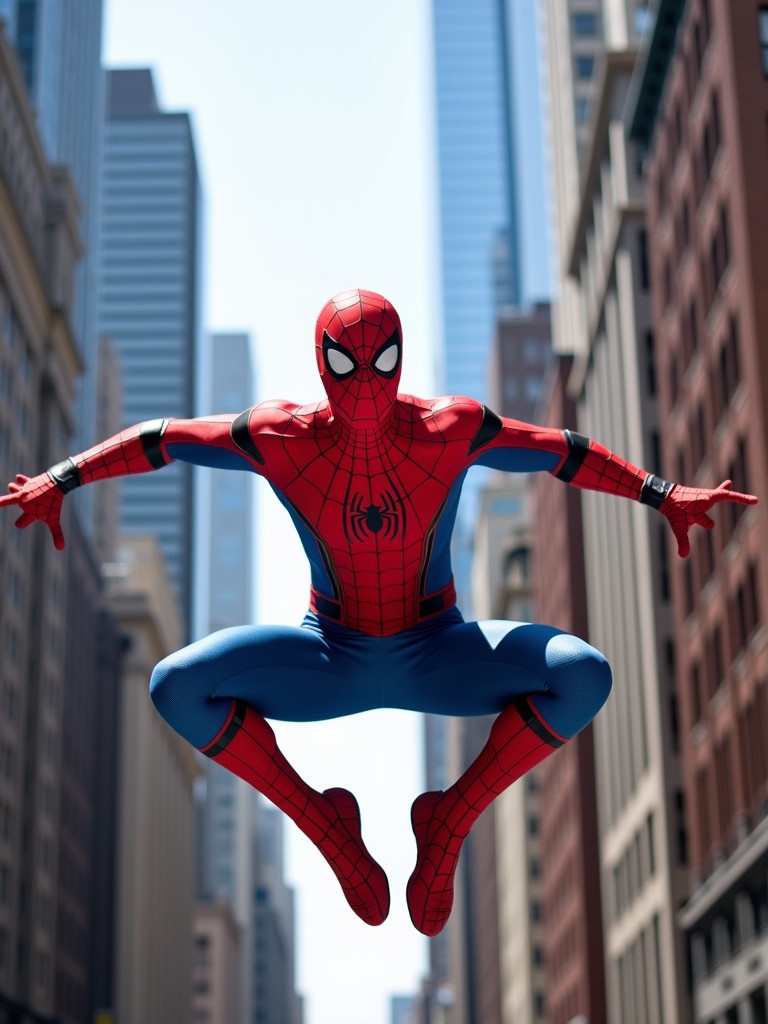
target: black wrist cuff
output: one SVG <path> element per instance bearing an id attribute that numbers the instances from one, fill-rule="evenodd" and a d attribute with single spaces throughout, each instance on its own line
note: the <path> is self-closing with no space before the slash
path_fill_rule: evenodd
<path id="1" fill-rule="evenodd" d="M 652 474 L 648 474 L 641 489 L 639 500 L 642 503 L 658 510 L 674 486 L 674 484 Z"/>
<path id="2" fill-rule="evenodd" d="M 62 493 L 66 494 L 82 484 L 79 468 L 71 457 L 48 469 L 49 474 Z"/>

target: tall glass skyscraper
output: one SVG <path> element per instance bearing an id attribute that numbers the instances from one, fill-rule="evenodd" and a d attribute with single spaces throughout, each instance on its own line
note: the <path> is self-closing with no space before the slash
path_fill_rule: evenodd
<path id="1" fill-rule="evenodd" d="M 439 211 L 443 321 L 444 391 L 485 399 L 488 389 L 488 358 L 498 308 L 519 305 L 521 296 L 515 172 L 513 153 L 513 103 L 510 57 L 512 37 L 509 0 L 433 0 L 433 19 L 436 91 Z"/>
<path id="2" fill-rule="evenodd" d="M 107 81 L 108 115 L 105 135 L 102 219 L 102 270 L 99 291 L 99 329 L 113 339 L 119 354 L 124 387 L 123 418 L 125 425 L 163 417 L 194 416 L 195 374 L 199 337 L 200 257 L 200 187 L 190 119 L 186 113 L 165 113 L 158 108 L 151 71 L 147 69 L 110 70 Z M 193 467 L 178 462 L 157 474 L 134 476 L 122 482 L 121 529 L 127 533 L 151 533 L 158 537 L 188 631 L 192 601 Z"/>

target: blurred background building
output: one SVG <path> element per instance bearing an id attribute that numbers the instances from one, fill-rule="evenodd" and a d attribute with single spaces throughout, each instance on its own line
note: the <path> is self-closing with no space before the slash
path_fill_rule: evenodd
<path id="1" fill-rule="evenodd" d="M 123 381 L 123 426 L 168 417 L 190 418 L 196 413 L 196 374 L 200 356 L 201 248 L 201 198 L 196 155 L 189 115 L 185 112 L 166 112 L 159 109 L 151 69 L 115 69 L 107 72 L 107 118 L 104 138 L 102 205 L 102 261 L 98 299 L 98 328 L 116 345 Z M 136 476 L 121 482 L 121 532 L 157 535 L 182 615 L 185 638 L 191 634 L 193 589 L 194 468 L 177 462 L 158 476 Z"/>
<path id="2" fill-rule="evenodd" d="M 765 129 L 768 106 L 768 11 L 761 3 L 731 4 L 693 0 L 686 4 L 664 4 L 640 73 L 631 134 L 646 151 L 649 251 L 660 411 L 665 427 L 662 451 L 664 473 L 712 486 L 729 477 L 736 488 L 762 494 L 765 486 L 765 326 L 768 309 L 764 229 L 768 212 L 764 176 L 768 170 Z M 697 535 L 690 559 L 671 565 L 676 675 L 691 887 L 678 919 L 692 968 L 693 1021 L 765 1021 L 767 972 L 765 927 L 768 923 L 766 816 L 766 612 L 768 596 L 768 569 L 755 509 L 734 506 L 718 517 L 714 530 Z"/>
<path id="3" fill-rule="evenodd" d="M 95 921 L 87 867 L 92 858 L 98 812 L 93 789 L 98 766 L 91 750 L 75 761 L 68 758 L 114 695 L 118 651 L 114 626 L 99 614 L 100 579 L 75 523 L 64 522 L 71 541 L 66 557 L 56 557 L 46 531 L 18 532 L 9 516 L 0 533 L 3 584 L 0 607 L 2 713 L 0 723 L 2 773 L 0 811 L 0 1011 L 8 1015 L 23 1011 L 34 1021 L 59 1010 L 84 1013 L 88 996 Z M 4 30 L 0 24 L 0 85 L 2 92 L 0 167 L 0 330 L 0 459 L 10 480 L 13 465 L 53 464 L 65 456 L 74 430 L 73 403 L 81 359 L 72 329 L 73 280 L 83 241 L 78 228 L 78 201 L 69 172 L 46 159 L 21 66 Z M 82 699 L 88 704 L 82 719 L 66 711 Z M 88 641 L 76 648 L 85 626 Z"/>
<path id="4" fill-rule="evenodd" d="M 281 817 L 250 786 L 206 757 L 202 766 L 206 783 L 198 795 L 198 904 L 195 946 L 199 969 L 195 981 L 196 996 L 219 1011 L 221 1021 L 240 1020 L 249 1024 L 302 1024 L 302 1005 L 295 992 L 295 952 L 293 894 L 284 884 L 283 825 Z M 205 475 L 202 489 L 207 497 L 208 574 L 205 633 L 255 622 L 253 591 L 255 513 L 254 478 L 239 471 Z M 206 409 L 221 412 L 240 412 L 254 403 L 255 375 L 250 336 L 244 333 L 212 334 L 209 353 L 210 371 Z M 206 961 L 211 972 L 234 959 L 237 968 L 227 990 L 217 986 L 200 965 Z M 214 991 L 227 993 L 229 1005 L 216 1002 Z"/>

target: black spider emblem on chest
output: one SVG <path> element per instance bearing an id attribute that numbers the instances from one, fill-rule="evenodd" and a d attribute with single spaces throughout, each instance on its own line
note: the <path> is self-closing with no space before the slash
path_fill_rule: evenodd
<path id="1" fill-rule="evenodd" d="M 361 494 L 357 492 L 353 495 L 345 510 L 345 531 L 348 540 L 364 541 L 368 536 L 381 534 L 383 539 L 394 540 L 404 528 L 404 511 L 401 498 L 393 487 L 382 492 L 377 503 L 366 504 Z"/>

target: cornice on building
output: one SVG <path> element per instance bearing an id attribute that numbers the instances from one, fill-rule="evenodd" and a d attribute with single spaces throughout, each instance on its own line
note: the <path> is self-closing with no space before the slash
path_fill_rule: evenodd
<path id="1" fill-rule="evenodd" d="M 730 857 L 713 872 L 695 891 L 691 898 L 680 911 L 677 918 L 681 928 L 686 931 L 693 929 L 703 917 L 717 906 L 729 892 L 743 885 L 744 878 L 753 867 L 761 865 L 768 856 L 768 818 L 764 818 L 736 849 Z"/>

